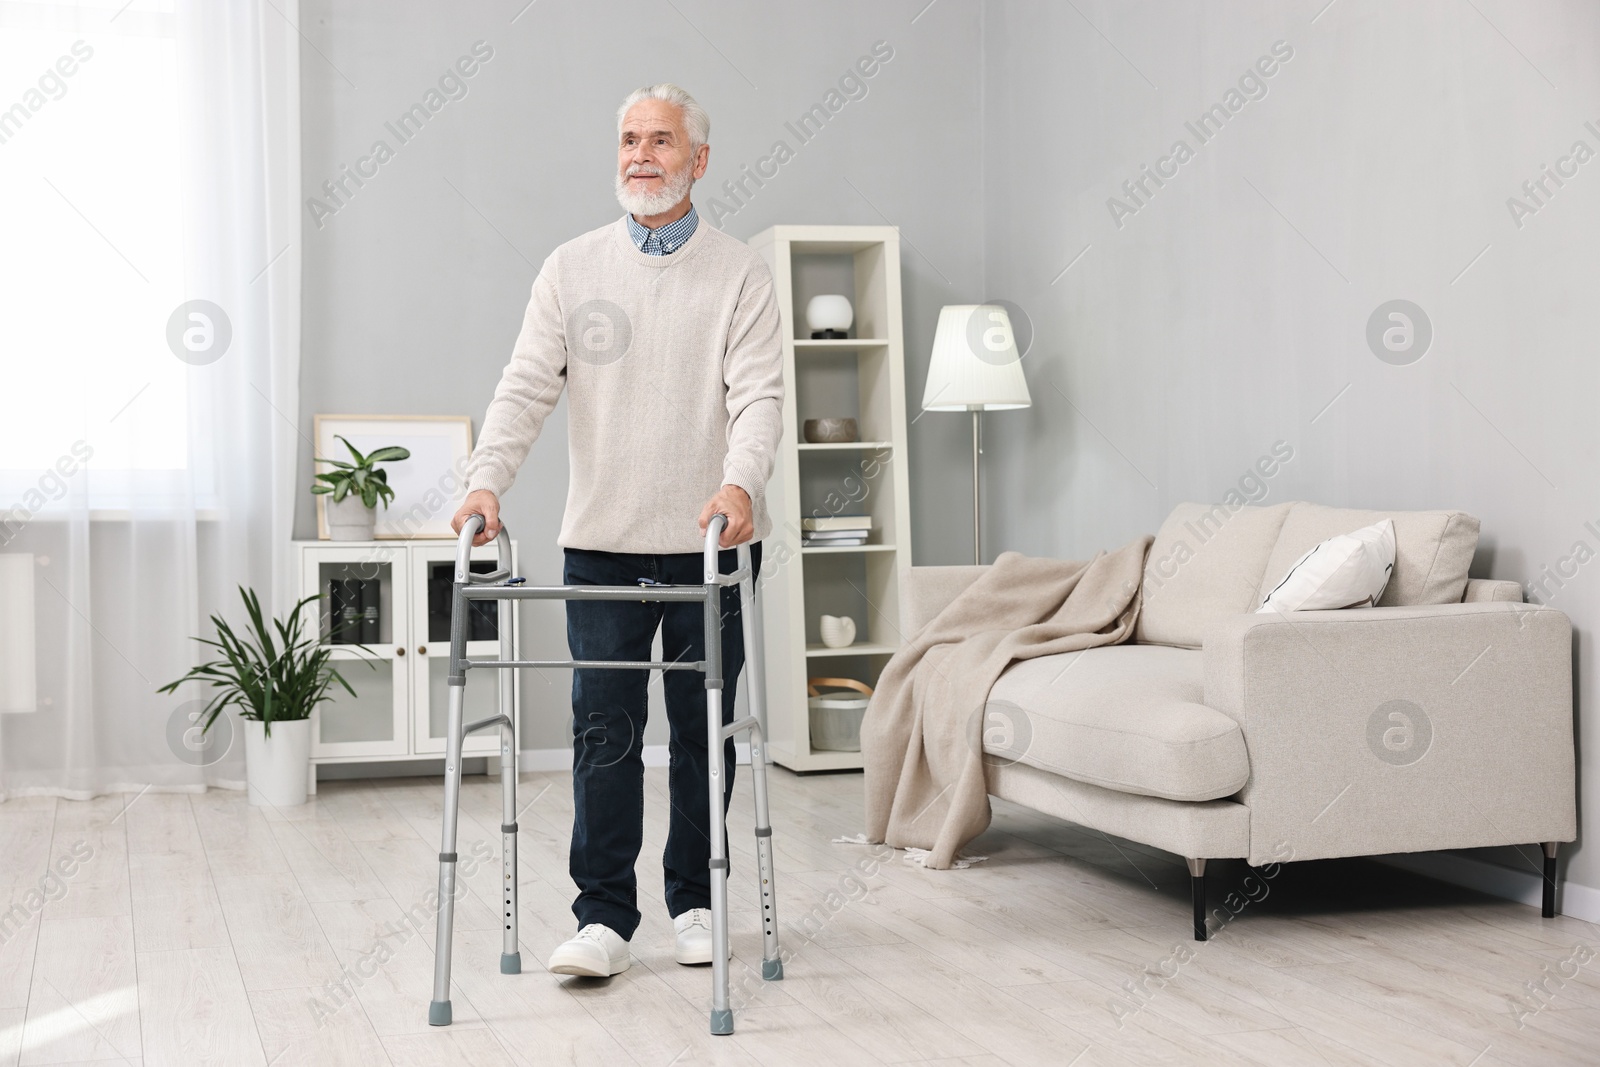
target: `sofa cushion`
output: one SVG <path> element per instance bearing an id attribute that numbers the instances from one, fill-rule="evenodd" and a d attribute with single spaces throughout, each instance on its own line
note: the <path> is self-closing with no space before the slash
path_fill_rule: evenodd
<path id="1" fill-rule="evenodd" d="M 1322 541 L 1298 560 L 1264 599 L 1260 612 L 1336 610 L 1375 606 L 1388 584 L 1394 568 L 1395 540 L 1393 521 L 1386 518 L 1368 527 Z"/>
<path id="2" fill-rule="evenodd" d="M 1122 792 L 1181 801 L 1204 801 L 1230 796 L 1243 787 L 1250 773 L 1243 735 L 1234 719 L 1201 703 L 1203 663 L 1200 651 L 1155 645 L 1122 644 L 1019 661 L 1006 670 L 991 689 L 989 705 L 993 716 L 997 701 L 1010 706 L 1011 732 L 992 746 L 986 732 L 984 749 L 1000 761 L 1021 763 L 1078 781 Z"/>
<path id="3" fill-rule="evenodd" d="M 1256 603 L 1248 611 L 1259 605 L 1300 557 L 1317 544 L 1339 534 L 1351 532 L 1389 518 L 1394 522 L 1396 549 L 1393 574 L 1377 606 L 1432 605 L 1461 602 L 1479 535 L 1479 520 L 1461 511 L 1376 511 L 1334 508 L 1306 502 L 1295 502 L 1283 524 L 1266 566 Z"/>
<path id="4" fill-rule="evenodd" d="M 1212 626 L 1223 617 L 1252 612 L 1258 605 L 1263 577 L 1291 503 L 1263 507 L 1186 503 L 1178 505 L 1164 522 L 1148 554 L 1143 579 L 1143 599 L 1134 634 L 1135 642 L 1198 649 Z"/>

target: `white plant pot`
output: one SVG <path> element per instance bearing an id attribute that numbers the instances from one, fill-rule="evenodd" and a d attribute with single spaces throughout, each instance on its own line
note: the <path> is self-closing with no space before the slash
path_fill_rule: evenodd
<path id="1" fill-rule="evenodd" d="M 274 721 L 270 738 L 265 733 L 265 724 L 258 720 L 245 719 L 243 723 L 246 746 L 247 787 L 250 805 L 282 808 L 303 805 L 307 800 L 311 733 L 311 719 Z"/>
<path id="2" fill-rule="evenodd" d="M 337 541 L 363 541 L 373 539 L 376 519 L 376 509 L 366 507 L 359 495 L 352 493 L 346 495 L 342 501 L 334 502 L 331 495 L 326 496 L 326 517 L 330 539 Z"/>

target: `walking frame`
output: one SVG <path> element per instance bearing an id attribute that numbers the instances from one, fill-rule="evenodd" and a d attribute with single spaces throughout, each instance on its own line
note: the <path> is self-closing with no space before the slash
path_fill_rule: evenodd
<path id="1" fill-rule="evenodd" d="M 507 670 L 544 667 L 703 671 L 706 692 L 712 937 L 712 991 L 709 1031 L 714 1034 L 732 1034 L 733 1020 L 728 987 L 727 875 L 726 818 L 724 807 L 725 740 L 749 731 L 763 943 L 762 978 L 775 981 L 784 977 L 778 936 L 764 736 L 765 685 L 761 623 L 748 543 L 737 546 L 735 572 L 718 574 L 718 547 L 727 516 L 713 515 L 705 535 L 703 585 L 579 586 L 530 586 L 511 574 L 511 548 L 504 525 L 496 537 L 498 565 L 492 573 L 473 573 L 470 567 L 471 543 L 484 526 L 482 515 L 469 515 L 459 535 L 452 585 L 444 807 L 440 849 L 435 973 L 428 1022 L 438 1027 L 451 1024 L 450 982 L 463 738 L 469 734 L 498 726 L 501 736 L 503 949 L 499 966 L 502 974 L 520 974 L 517 893 L 517 759 L 511 685 L 500 685 L 499 714 L 463 724 L 465 686 L 468 675 L 484 669 Z M 698 661 L 525 660 L 517 658 L 512 635 L 512 600 L 578 600 L 696 602 L 703 604 L 705 659 Z M 736 583 L 739 587 L 750 714 L 724 726 L 721 639 L 721 590 Z M 498 601 L 499 659 L 473 661 L 466 656 L 469 604 L 482 600 Z"/>

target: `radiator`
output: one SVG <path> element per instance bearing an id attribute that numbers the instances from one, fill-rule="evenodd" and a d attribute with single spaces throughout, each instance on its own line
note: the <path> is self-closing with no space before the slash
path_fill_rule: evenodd
<path id="1" fill-rule="evenodd" d="M 0 713 L 16 713 L 33 712 L 37 709 L 34 586 L 34 556 L 30 553 L 0 553 Z"/>

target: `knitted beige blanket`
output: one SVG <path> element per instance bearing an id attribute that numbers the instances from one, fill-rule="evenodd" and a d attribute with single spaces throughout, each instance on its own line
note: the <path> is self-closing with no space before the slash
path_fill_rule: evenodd
<path id="1" fill-rule="evenodd" d="M 1008 551 L 908 641 L 886 664 L 863 721 L 861 741 L 865 767 L 866 836 L 869 841 L 930 850 L 924 865 L 945 870 L 955 861 L 959 849 L 989 826 L 991 814 L 984 774 L 982 740 L 989 689 L 1011 662 L 1122 642 L 1132 635 L 1145 556 L 1153 538 L 1145 536 L 1086 562 L 1029 557 Z M 1006 759 L 1014 762 L 1020 751 L 1007 751 Z"/>

